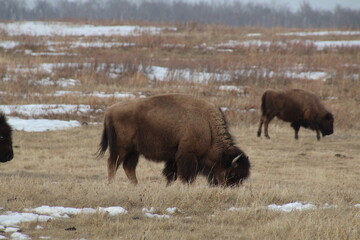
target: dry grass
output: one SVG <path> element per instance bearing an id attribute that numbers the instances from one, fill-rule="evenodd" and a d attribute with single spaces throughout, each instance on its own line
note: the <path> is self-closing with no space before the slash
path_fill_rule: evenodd
<path id="1" fill-rule="evenodd" d="M 294 239 L 360 239 L 360 209 L 352 207 L 360 202 L 360 188 L 358 182 L 360 174 L 360 122 L 359 93 L 360 81 L 349 77 L 359 72 L 360 56 L 358 48 L 342 48 L 319 51 L 303 42 L 288 44 L 288 48 L 282 48 L 274 44 L 267 48 L 262 46 L 238 46 L 231 48 L 232 52 L 215 50 L 208 47 L 234 40 L 248 41 L 247 33 L 262 33 L 258 40 L 274 42 L 290 42 L 301 37 L 279 36 L 275 33 L 303 30 L 239 28 L 193 24 L 176 24 L 178 31 L 167 31 L 160 35 L 145 35 L 137 37 L 81 37 L 82 42 L 135 43 L 135 46 L 95 47 L 70 47 L 79 38 L 73 37 L 57 37 L 0 36 L 1 41 L 17 40 L 21 44 L 14 49 L 0 49 L 0 78 L 9 80 L 0 82 L 0 90 L 9 94 L 0 96 L 0 104 L 57 103 L 90 105 L 95 109 L 103 109 L 119 100 L 115 98 L 84 97 L 69 95 L 56 97 L 44 95 L 60 90 L 87 92 L 100 91 L 107 93 L 126 92 L 148 96 L 173 92 L 196 95 L 227 108 L 226 115 L 231 126 L 231 130 L 239 146 L 249 155 L 252 166 L 251 178 L 240 188 L 209 188 L 204 178 L 199 177 L 193 185 L 187 186 L 177 182 L 169 187 L 165 187 L 166 181 L 161 175 L 162 165 L 141 159 L 137 170 L 139 181 L 139 186 L 131 186 L 121 168 L 113 185 L 106 184 L 106 159 L 97 161 L 94 156 L 100 139 L 102 124 L 61 131 L 38 133 L 14 132 L 15 160 L 0 166 L 0 180 L 1 184 L 0 205 L 6 211 L 18 211 L 43 205 L 73 207 L 123 206 L 129 214 L 112 217 L 105 214 L 83 215 L 42 223 L 44 230 L 37 230 L 34 222 L 21 225 L 22 231 L 35 239 L 41 236 L 49 236 L 53 239 Z M 267 88 L 287 88 L 292 87 L 305 88 L 318 94 L 335 116 L 335 134 L 318 142 L 313 131 L 301 130 L 299 142 L 293 139 L 293 131 L 288 124 L 274 120 L 269 129 L 271 140 L 256 137 L 261 93 Z M 240 70 L 250 71 L 248 75 L 233 75 L 229 84 L 246 87 L 246 94 L 219 90 L 220 81 L 207 84 L 188 83 L 176 78 L 168 82 L 150 80 L 146 76 L 146 66 L 161 66 L 173 69 L 219 73 Z M 311 81 L 284 77 L 276 78 L 268 74 L 261 74 L 263 69 L 276 72 L 300 67 L 302 71 L 324 71 L 332 73 L 332 77 L 323 81 Z M 283 204 L 296 201 L 308 202 L 316 205 L 319 209 L 290 213 L 273 212 L 264 207 L 270 204 Z M 143 207 L 155 207 L 160 214 L 164 214 L 166 208 L 177 206 L 181 211 L 169 219 L 157 220 L 146 218 L 141 211 Z M 80 80 L 80 85 L 64 88 L 58 85 L 44 86 L 33 83 L 47 77 L 55 81 L 64 78 Z M 90 115 L 51 115 L 43 117 L 101 122 L 102 112 L 94 112 Z M 67 53 L 72 55 L 30 55 L 28 49 L 33 53 L 47 52 L 49 48 L 42 46 L 49 41 L 62 43 L 52 46 L 51 52 Z M 310 36 L 311 40 L 353 40 L 355 36 Z M 58 64 L 51 73 L 39 71 L 35 67 L 44 63 Z M 123 66 L 123 73 L 111 78 L 115 64 Z M 234 212 L 227 211 L 231 207 L 249 207 L 245 210 Z M 20 67 L 33 68 L 31 72 L 19 71 Z M 326 203 L 338 206 L 334 208 L 322 208 Z M 241 112 L 237 111 L 254 108 L 257 112 Z M 64 231 L 69 227 L 76 227 L 76 231 Z"/>
<path id="2" fill-rule="evenodd" d="M 359 227 L 359 209 L 353 207 L 360 199 L 360 189 L 357 181 L 360 175 L 360 165 L 358 161 L 360 157 L 357 132 L 350 133 L 341 131 L 318 142 L 312 131 L 302 131 L 299 141 L 292 140 L 293 131 L 287 126 L 275 126 L 271 127 L 272 141 L 255 137 L 256 127 L 237 126 L 231 129 L 238 144 L 251 157 L 252 169 L 252 176 L 241 188 L 210 188 L 203 177 L 199 177 L 193 185 L 187 186 L 177 182 L 169 187 L 165 187 L 166 181 L 161 175 L 162 165 L 141 159 L 137 171 L 140 183 L 135 187 L 128 182 L 122 169 L 119 170 L 114 184 L 106 185 L 106 159 L 96 160 L 93 155 L 97 148 L 102 125 L 97 125 L 57 132 L 35 133 L 16 132 L 14 141 L 17 146 L 14 161 L 2 165 L 0 176 L 2 183 L 0 203 L 6 210 L 17 211 L 42 205 L 76 207 L 121 206 L 128 210 L 129 214 L 112 217 L 102 214 L 76 216 L 65 220 L 55 220 L 42 224 L 44 230 L 35 230 L 36 223 L 23 224 L 21 228 L 23 232 L 35 238 L 39 236 L 50 236 L 54 239 L 72 239 L 76 238 L 99 239 L 246 239 L 293 239 L 356 239 L 360 236 Z M 282 204 L 296 201 L 308 202 L 319 206 L 316 210 L 287 213 L 274 212 L 263 208 L 271 203 Z M 146 218 L 141 211 L 143 207 L 155 207 L 159 214 L 164 214 L 166 208 L 177 206 L 181 211 L 169 219 L 157 220 Z M 249 207 L 249 209 L 236 212 L 227 211 L 231 207 Z M 335 208 L 321 209 L 326 203 L 338 206 Z M 72 232 L 64 229 L 75 226 L 77 230 Z"/>

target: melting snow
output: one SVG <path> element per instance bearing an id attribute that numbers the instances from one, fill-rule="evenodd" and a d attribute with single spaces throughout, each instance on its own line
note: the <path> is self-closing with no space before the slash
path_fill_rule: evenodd
<path id="1" fill-rule="evenodd" d="M 111 216 L 113 216 L 121 214 L 126 214 L 127 212 L 128 211 L 121 207 L 105 207 L 107 208 L 100 207 L 96 209 L 92 208 L 83 208 L 61 207 L 41 206 L 41 207 L 36 208 L 32 209 L 26 209 L 24 210 L 34 212 L 36 213 L 46 215 L 50 215 L 51 217 L 58 218 L 68 218 L 70 214 L 71 215 L 86 214 L 93 214 L 97 212 L 103 213 L 107 213 Z"/>
<path id="2" fill-rule="evenodd" d="M 159 34 L 164 29 L 176 30 L 176 28 L 143 27 L 139 26 L 99 26 L 84 24 L 86 25 L 75 24 L 71 24 L 59 22 L 32 22 L 31 21 L 27 22 L 0 23 L 0 30 L 5 32 L 11 36 L 21 35 L 40 36 L 52 36 L 56 35 L 67 36 L 109 36 L 113 35 L 130 36 L 137 36 L 142 34 L 140 33 L 155 34 Z"/>
<path id="3" fill-rule="evenodd" d="M 149 67 L 151 71 L 148 75 L 149 78 L 153 80 L 166 81 L 178 80 L 189 81 L 197 83 L 203 83 L 205 84 L 211 81 L 231 81 L 231 75 L 226 73 L 217 73 L 201 72 L 193 71 L 186 69 L 181 69 L 169 70 L 168 68 L 156 66 Z"/>
<path id="4" fill-rule="evenodd" d="M 0 105 L 0 111 L 5 112 L 3 113 L 8 114 L 15 113 L 27 116 L 35 116 L 51 114 L 58 114 L 75 113 L 79 114 L 86 113 L 91 111 L 91 107 L 89 105 L 85 105 L 79 104 L 81 105 L 63 104 L 29 104 L 27 105 Z"/>
<path id="5" fill-rule="evenodd" d="M 238 211 L 242 211 L 250 209 L 247 207 L 231 207 L 230 206 L 229 211 L 235 212 Z"/>
<path id="6" fill-rule="evenodd" d="M 16 227 L 8 227 L 3 231 L 6 232 L 16 232 L 21 229 L 18 228 Z"/>
<path id="7" fill-rule="evenodd" d="M 318 36 L 335 35 L 360 35 L 360 31 L 319 31 L 315 32 L 295 32 L 283 33 L 279 33 L 276 35 L 287 36 Z"/>
<path id="8" fill-rule="evenodd" d="M 12 212 L 8 212 L 8 213 L 4 215 L 0 215 L 0 224 L 6 226 L 14 226 L 24 222 L 30 222 L 37 221 L 42 222 L 47 221 L 53 218 L 54 217 L 41 215 L 30 213 L 24 213 Z"/>
<path id="9" fill-rule="evenodd" d="M 164 215 L 157 214 L 153 214 L 148 212 L 144 214 L 146 215 L 145 216 L 149 218 L 164 219 L 169 219 L 170 217 L 169 215 L 163 214 Z"/>
<path id="10" fill-rule="evenodd" d="M 295 210 L 299 211 L 306 210 L 311 210 L 316 209 L 316 206 L 312 204 L 304 204 L 300 202 L 295 202 L 293 203 L 288 203 L 283 205 L 279 205 L 273 204 L 267 206 L 267 208 L 271 210 L 276 211 L 290 212 Z"/>
<path id="11" fill-rule="evenodd" d="M 2 41 L 4 42 L 0 42 L 0 48 L 9 49 L 11 49 L 17 47 L 19 44 L 19 42 L 11 41 Z"/>
<path id="12" fill-rule="evenodd" d="M 170 216 L 166 214 L 160 215 L 161 214 L 157 214 L 153 213 L 157 210 L 153 207 L 149 208 L 151 209 L 143 208 L 142 211 L 145 215 L 145 216 L 149 218 L 160 219 L 169 219 L 170 217 Z"/>
<path id="13" fill-rule="evenodd" d="M 11 234 L 11 238 L 15 240 L 26 240 L 31 239 L 28 235 L 18 232 L 13 233 Z"/>
<path id="14" fill-rule="evenodd" d="M 40 115 L 55 114 L 59 114 L 74 113 L 80 114 L 89 112 L 91 109 L 89 105 L 85 105 L 47 104 L 33 104 L 29 105 L 0 105 L 0 111 L 8 115 L 15 113 L 31 117 Z M 66 121 L 62 120 L 40 119 L 23 119 L 16 117 L 12 117 L 8 116 L 8 120 L 13 129 L 22 131 L 33 132 L 40 132 L 52 130 L 61 130 L 69 128 L 81 126 L 80 122 L 74 120 Z"/>
<path id="15" fill-rule="evenodd" d="M 115 92 L 111 94 L 103 92 L 99 92 L 95 91 L 91 93 L 84 93 L 77 91 L 57 91 L 53 94 L 47 94 L 47 96 L 57 96 L 72 95 L 85 97 L 89 97 L 108 98 L 134 98 L 137 96 L 131 93 L 127 93 Z"/>
<path id="16" fill-rule="evenodd" d="M 52 81 L 49 77 L 47 78 L 46 78 L 39 80 L 34 83 L 37 85 L 48 86 L 52 86 L 57 85 L 63 87 L 68 87 L 73 86 L 80 85 L 80 81 L 78 80 L 72 79 L 68 79 L 60 78 L 59 80 L 55 81 Z"/>
<path id="17" fill-rule="evenodd" d="M 180 212 L 182 212 L 176 207 L 169 207 L 171 208 L 167 208 L 166 211 L 170 214 L 174 214 Z"/>

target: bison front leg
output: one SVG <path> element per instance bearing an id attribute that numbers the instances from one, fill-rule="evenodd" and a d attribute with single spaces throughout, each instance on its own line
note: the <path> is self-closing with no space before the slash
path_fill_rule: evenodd
<path id="1" fill-rule="evenodd" d="M 317 128 L 316 130 L 316 134 L 317 140 L 320 140 L 321 136 L 320 137 L 320 132 Z"/>
<path id="2" fill-rule="evenodd" d="M 300 124 L 293 122 L 292 124 L 291 122 L 291 126 L 295 131 L 295 139 L 296 139 L 300 138 L 298 137 L 298 133 L 300 128 Z"/>
<path id="3" fill-rule="evenodd" d="M 138 162 L 139 154 L 135 152 L 133 152 L 127 155 L 126 158 L 123 164 L 123 168 L 127 176 L 131 183 L 133 183 L 135 186 L 138 182 L 135 171 Z"/>
<path id="4" fill-rule="evenodd" d="M 260 119 L 260 122 L 259 127 L 257 132 L 257 136 L 260 137 L 261 136 L 262 128 L 264 122 L 264 118 L 263 115 Z"/>
<path id="5" fill-rule="evenodd" d="M 162 172 L 164 176 L 165 176 L 167 180 L 167 185 L 165 186 L 168 186 L 174 181 L 177 179 L 177 170 L 175 161 L 171 160 L 165 163 L 165 167 Z"/>
<path id="6" fill-rule="evenodd" d="M 191 184 L 195 179 L 198 172 L 198 161 L 195 155 L 190 153 L 185 153 L 187 154 L 180 154 L 176 157 L 176 161 L 177 173 L 180 179 L 185 183 Z"/>

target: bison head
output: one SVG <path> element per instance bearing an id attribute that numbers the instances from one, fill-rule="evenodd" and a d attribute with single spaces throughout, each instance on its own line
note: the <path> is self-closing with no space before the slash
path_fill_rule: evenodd
<path id="1" fill-rule="evenodd" d="M 231 165 L 227 170 L 225 174 L 225 180 L 224 185 L 227 186 L 237 186 L 239 185 L 249 176 L 250 172 L 250 164 L 248 156 L 246 154 L 236 147 L 233 147 L 235 148 L 229 152 L 227 157 L 231 157 Z"/>
<path id="2" fill-rule="evenodd" d="M 330 113 L 328 113 L 324 115 L 320 121 L 319 125 L 319 129 L 321 132 L 323 136 L 330 135 L 333 133 L 333 127 L 334 119 L 332 114 Z"/>
<path id="3" fill-rule="evenodd" d="M 11 132 L 12 132 L 11 127 L 7 124 L 6 119 L 4 115 L 0 114 L 0 162 L 5 162 L 10 161 L 13 157 L 12 141 Z"/>

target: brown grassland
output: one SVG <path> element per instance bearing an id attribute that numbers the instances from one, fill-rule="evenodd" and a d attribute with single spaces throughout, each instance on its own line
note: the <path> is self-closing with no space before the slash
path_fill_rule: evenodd
<path id="1" fill-rule="evenodd" d="M 57 219 L 42 223 L 31 222 L 21 224 L 21 231 L 34 239 L 47 235 L 54 239 L 360 239 L 360 208 L 353 207 L 360 202 L 360 78 L 360 47 L 342 47 L 317 50 L 314 45 L 306 45 L 305 40 L 323 41 L 334 40 L 360 40 L 360 35 L 350 35 L 280 36 L 275 33 L 298 31 L 304 31 L 300 29 L 233 28 L 225 26 L 173 23 L 177 30 L 168 30 L 157 35 L 143 34 L 139 36 L 83 37 L 65 36 L 12 36 L 0 31 L 0 41 L 17 41 L 19 45 L 11 49 L 0 48 L 0 92 L 0 104 L 89 104 L 95 111 L 81 115 L 70 114 L 38 116 L 44 118 L 70 120 L 101 123 L 103 116 L 101 110 L 122 99 L 72 95 L 53 96 L 49 94 L 59 90 L 79 91 L 85 93 L 99 91 L 107 93 L 124 92 L 149 96 L 165 93 L 187 93 L 201 97 L 227 109 L 225 113 L 237 145 L 249 156 L 252 166 L 250 178 L 237 188 L 208 187 L 204 177 L 198 177 L 196 182 L 189 186 L 176 182 L 167 188 L 165 178 L 161 175 L 162 165 L 141 158 L 137 170 L 139 183 L 136 187 L 130 184 L 120 167 L 113 184 L 107 184 L 106 157 L 96 161 L 95 156 L 101 136 L 102 124 L 92 124 L 61 131 L 34 132 L 14 131 L 13 136 L 15 158 L 10 162 L 0 165 L 0 214 L 8 211 L 21 212 L 26 208 L 35 208 L 43 205 L 71 207 L 99 207 L 120 206 L 125 208 L 129 213 L 113 217 L 103 213 L 75 215 L 68 219 Z M 274 120 L 269 128 L 270 140 L 256 137 L 259 117 L 261 93 L 268 88 L 294 88 L 305 88 L 316 93 L 335 116 L 335 133 L 318 141 L 313 131 L 300 129 L 299 140 L 294 140 L 294 133 L 289 124 Z M 185 69 L 222 74 L 246 69 L 248 74 L 232 74 L 230 82 L 211 81 L 207 84 L 186 82 L 178 78 L 167 82 L 147 78 L 146 66 L 161 66 L 170 69 Z M 268 46 L 241 46 L 227 47 L 222 50 L 202 46 L 213 46 L 233 40 L 248 41 L 247 33 L 262 33 L 254 39 L 271 42 Z M 320 80 L 308 80 L 272 75 L 262 69 L 277 72 L 291 71 L 298 72 L 300 67 L 303 72 L 328 72 L 328 78 Z M 273 211 L 266 208 L 269 204 L 285 204 L 297 201 L 317 205 L 315 210 L 294 211 L 289 213 Z M 55 81 L 62 78 L 78 79 L 81 84 L 66 89 L 56 84 L 51 86 L 37 85 L 33 81 L 48 77 Z M 148 219 L 141 210 L 153 206 L 159 214 L 166 214 L 167 207 L 176 207 L 181 210 L 167 219 Z M 76 41 L 90 42 L 131 43 L 136 45 L 106 47 L 69 47 Z M 29 72 L 16 70 L 19 66 L 33 68 L 42 63 L 65 63 L 52 70 L 51 74 L 38 71 Z M 244 92 L 218 90 L 220 85 L 244 86 Z M 111 77 L 111 64 L 121 64 L 124 69 L 116 78 Z M 53 52 L 67 53 L 63 55 L 27 54 L 49 52 L 48 41 L 61 42 L 51 47 Z M 92 24 L 132 24 L 151 25 L 148 23 L 102 23 Z M 230 207 L 245 208 L 239 211 L 229 211 Z M 286 47 L 277 46 L 278 42 L 286 43 Z M 70 227 L 75 227 L 76 231 L 65 231 Z M 44 229 L 35 229 L 40 224 Z M 326 204 L 334 206 L 326 209 Z M 238 111 L 252 109 L 257 111 Z M 79 63 L 75 68 L 72 63 Z M 9 236 L 6 232 L 0 235 Z"/>

